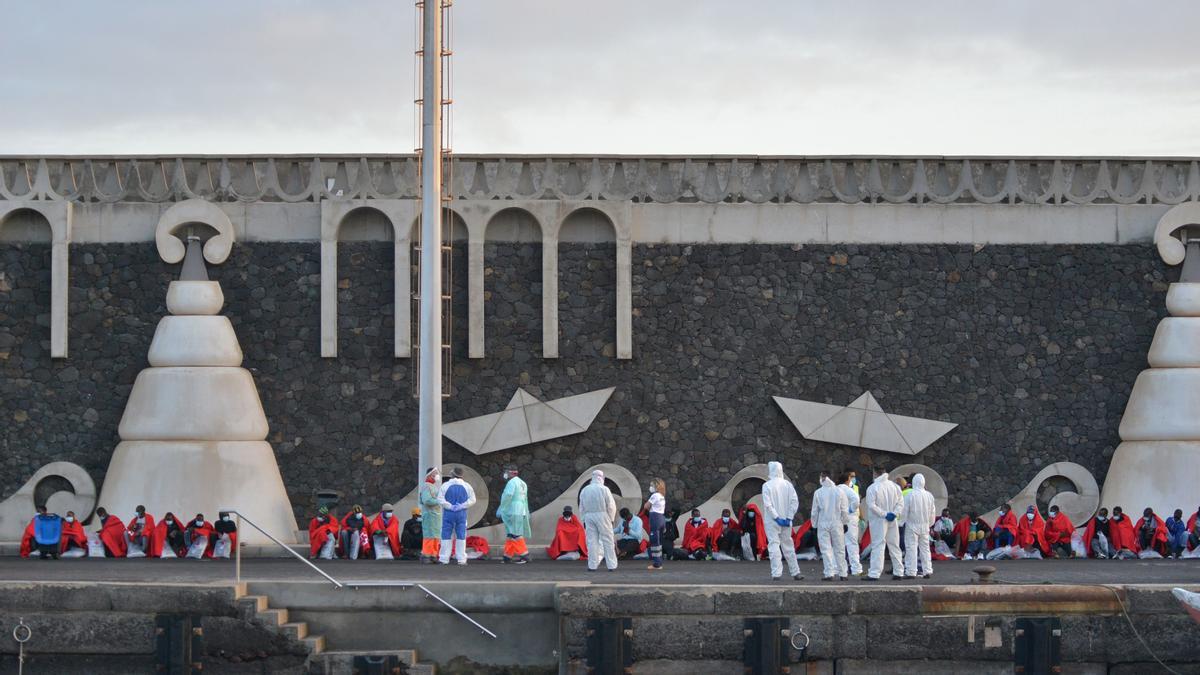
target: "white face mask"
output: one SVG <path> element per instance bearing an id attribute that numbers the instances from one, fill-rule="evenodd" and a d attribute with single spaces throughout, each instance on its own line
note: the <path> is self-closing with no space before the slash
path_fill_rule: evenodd
<path id="1" fill-rule="evenodd" d="M 701 523 L 702 519 L 701 517 L 692 517 L 692 522 L 697 525 Z"/>
<path id="2" fill-rule="evenodd" d="M 748 517 L 752 519 L 755 518 L 755 512 L 751 511 L 750 511 L 748 512 L 747 513 Z"/>
<path id="3" fill-rule="evenodd" d="M 388 519 L 392 518 L 393 514 L 393 512 L 389 511 L 384 511 L 382 516 L 386 519 Z"/>
<path id="4" fill-rule="evenodd" d="M 729 523 L 730 519 L 729 517 L 722 517 L 723 524 L 724 523 Z"/>
<path id="5" fill-rule="evenodd" d="M 67 516 L 65 519 L 66 522 L 71 523 L 75 520 L 73 516 Z"/>
<path id="6" fill-rule="evenodd" d="M 1058 513 L 1057 512 L 1053 512 L 1051 513 L 1050 514 L 1050 518 L 1052 519 L 1057 517 Z"/>
<path id="7" fill-rule="evenodd" d="M 648 489 L 651 494 L 653 494 L 657 492 L 656 488 L 654 485 L 650 485 Z"/>
<path id="8" fill-rule="evenodd" d="M 572 516 L 570 515 L 563 515 L 563 520 L 569 522 L 572 518 Z"/>
<path id="9" fill-rule="evenodd" d="M 201 519 L 197 519 L 194 521 L 196 526 L 198 527 L 203 525 L 203 520 Z"/>
<path id="10" fill-rule="evenodd" d="M 1033 521 L 1036 514 L 1030 513 L 1026 515 L 1026 516 L 1029 521 Z"/>
<path id="11" fill-rule="evenodd" d="M 230 521 L 231 519 L 231 517 L 227 515 L 223 516 L 222 515 L 222 520 L 226 522 Z"/>

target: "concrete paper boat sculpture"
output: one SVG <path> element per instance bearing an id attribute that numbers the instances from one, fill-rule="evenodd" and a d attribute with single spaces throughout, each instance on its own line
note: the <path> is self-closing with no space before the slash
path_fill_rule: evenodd
<path id="1" fill-rule="evenodd" d="M 443 435 L 475 454 L 480 455 L 580 433 L 588 429 L 615 389 L 612 387 L 543 402 L 519 387 L 504 411 L 445 424 Z"/>
<path id="2" fill-rule="evenodd" d="M 865 392 L 846 407 L 775 396 L 774 400 L 801 434 L 806 439 L 911 455 L 917 454 L 957 426 L 955 423 L 896 415 L 884 412 L 870 392 Z"/>

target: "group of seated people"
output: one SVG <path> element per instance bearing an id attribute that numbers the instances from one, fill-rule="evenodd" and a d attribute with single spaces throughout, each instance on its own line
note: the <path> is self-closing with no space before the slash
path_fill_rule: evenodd
<path id="1" fill-rule="evenodd" d="M 308 526 L 310 553 L 311 559 L 336 559 L 361 560 L 372 559 L 421 560 L 423 547 L 422 510 L 418 507 L 412 508 L 410 519 L 401 524 L 395 516 L 393 504 L 385 503 L 377 514 L 370 518 L 359 505 L 353 505 L 344 517 L 339 518 L 329 506 L 321 506 Z M 468 536 L 465 541 L 468 557 L 472 559 L 486 559 L 490 549 L 486 539 L 476 536 Z M 441 541 L 434 540 L 429 544 L 433 546 L 432 555 L 437 556 Z"/>
<path id="2" fill-rule="evenodd" d="M 237 543 L 237 527 L 229 513 L 221 512 L 215 524 L 208 521 L 199 512 L 193 519 L 183 522 L 169 511 L 158 521 L 139 504 L 128 523 L 110 514 L 103 507 L 96 509 L 92 524 L 98 528 L 89 534 L 73 512 L 68 510 L 64 517 L 49 512 L 43 504 L 25 529 L 20 546 L 20 556 L 27 558 L 36 552 L 41 559 L 97 557 L 116 558 L 229 558 Z"/>
<path id="3" fill-rule="evenodd" d="M 946 508 L 931 526 L 931 557 L 936 560 L 1080 558 L 1200 558 L 1200 508 L 1187 519 L 1179 508 L 1164 521 L 1148 507 L 1136 523 L 1115 506 L 1111 518 L 1104 507 L 1082 527 L 1078 527 L 1058 508 L 1052 505 L 1046 518 L 1032 505 L 1019 518 L 1006 503 L 992 525 L 972 511 L 955 522 Z M 730 509 L 724 509 L 720 518 L 711 523 L 693 508 L 681 538 L 676 523 L 679 511 L 669 513 L 663 539 L 664 557 L 675 560 L 762 560 L 766 544 L 761 511 L 755 504 L 746 504 L 735 519 Z M 574 560 L 587 557 L 584 525 L 567 506 L 557 524 L 555 536 L 546 552 L 551 559 Z M 648 546 L 648 519 L 646 513 L 636 515 L 622 508 L 614 532 L 619 559 L 644 556 Z M 821 552 L 812 522 L 799 515 L 791 537 L 798 556 L 813 559 Z M 865 522 L 860 520 L 859 556 L 867 558 L 870 550 L 870 534 Z M 900 537 L 902 549 L 906 538 Z"/>

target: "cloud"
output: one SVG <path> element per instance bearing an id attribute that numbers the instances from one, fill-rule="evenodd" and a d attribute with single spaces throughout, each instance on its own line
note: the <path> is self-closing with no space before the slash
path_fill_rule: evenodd
<path id="1" fill-rule="evenodd" d="M 458 152 L 764 154 L 1200 154 L 1200 67 L 1191 52 L 1190 28 L 1200 17 L 1200 4 L 1166 1 L 1149 6 L 1103 0 L 1086 4 L 1012 0 L 1002 3 L 860 1 L 855 3 L 774 1 L 622 0 L 588 3 L 553 0 L 459 0 L 454 7 L 454 146 Z M 0 153 L 253 153 L 408 152 L 414 147 L 414 11 L 411 4 L 369 0 L 337 4 L 312 0 L 213 0 L 203 3 L 76 0 L 56 3 L 27 2 L 4 9 L 14 30 L 0 44 Z"/>

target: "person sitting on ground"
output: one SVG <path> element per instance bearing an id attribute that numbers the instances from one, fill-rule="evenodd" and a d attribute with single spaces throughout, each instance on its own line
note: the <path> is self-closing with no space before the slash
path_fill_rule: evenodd
<path id="1" fill-rule="evenodd" d="M 965 528 L 960 528 L 961 535 L 965 543 L 964 548 L 963 560 L 984 559 L 988 551 L 987 542 L 992 533 L 989 525 L 980 516 L 977 512 L 969 512 Z"/>
<path id="2" fill-rule="evenodd" d="M 1011 504 L 1006 503 L 1000 508 L 997 520 L 992 530 L 993 543 L 995 548 L 1010 546 L 1015 543 L 1018 526 L 1017 520 L 1015 516 L 1012 512 Z"/>
<path id="3" fill-rule="evenodd" d="M 218 518 L 213 524 L 214 535 L 210 547 L 213 557 L 230 558 L 236 550 L 237 544 L 237 526 L 230 513 L 222 511 L 218 513 Z"/>
<path id="4" fill-rule="evenodd" d="M 27 558 L 36 550 L 40 559 L 58 559 L 60 554 L 63 540 L 63 533 L 62 520 L 58 515 L 49 513 L 45 505 L 38 505 L 37 513 L 30 522 L 26 529 L 22 540 L 20 552 L 21 556 Z"/>
<path id="5" fill-rule="evenodd" d="M 1188 541 L 1186 524 L 1183 519 L 1183 514 L 1181 509 L 1176 509 L 1172 517 L 1169 517 L 1165 522 L 1165 528 L 1167 531 L 1167 539 L 1166 546 L 1169 557 L 1173 557 L 1177 559 L 1181 558 L 1183 552 L 1187 549 Z"/>
<path id="6" fill-rule="evenodd" d="M 64 519 L 60 549 L 60 553 L 67 557 L 85 557 L 87 553 L 87 536 L 81 523 L 77 519 L 74 511 L 68 511 Z M 80 550 L 80 554 L 65 555 L 72 550 Z"/>
<path id="7" fill-rule="evenodd" d="M 310 557 L 314 559 L 333 559 L 337 557 L 338 533 L 340 529 L 340 523 L 327 506 L 321 506 L 318 510 L 318 515 L 311 520 L 309 526 Z"/>
<path id="8" fill-rule="evenodd" d="M 1017 531 L 1016 544 L 1032 557 L 1049 556 L 1049 547 L 1045 537 L 1045 522 L 1037 508 L 1031 505 L 1019 522 Z"/>
<path id="9" fill-rule="evenodd" d="M 713 555 L 714 559 L 740 559 L 741 555 L 740 543 L 742 532 L 736 520 L 732 518 L 731 509 L 723 509 L 720 518 L 710 524 L 709 533 L 709 549 Z"/>
<path id="10" fill-rule="evenodd" d="M 135 509 L 135 516 L 126 524 L 128 543 L 149 555 L 150 542 L 155 530 L 156 522 L 153 516 L 147 513 L 144 505 L 138 505 Z"/>
<path id="11" fill-rule="evenodd" d="M 648 546 L 641 518 L 636 517 L 628 508 L 621 508 L 619 512 L 619 519 L 614 528 L 613 532 L 617 539 L 616 544 L 618 559 L 631 559 L 646 549 Z"/>
<path id="12" fill-rule="evenodd" d="M 109 515 L 105 508 L 101 507 L 96 509 L 97 522 L 100 526 L 98 534 L 105 550 L 105 557 L 124 558 L 127 552 L 125 533 L 125 525 L 117 518 Z"/>
<path id="13" fill-rule="evenodd" d="M 586 531 L 580 519 L 575 515 L 571 506 L 564 506 L 561 516 L 556 523 L 556 531 L 552 541 L 546 550 L 548 557 L 552 560 L 564 560 L 575 561 L 587 558 Z"/>
<path id="14" fill-rule="evenodd" d="M 1139 552 L 1152 551 L 1163 557 L 1167 557 L 1169 553 L 1167 548 L 1168 534 L 1166 527 L 1162 519 L 1155 514 L 1152 508 L 1144 508 L 1143 516 L 1134 527 L 1134 531 L 1137 538 Z"/>
<path id="15" fill-rule="evenodd" d="M 342 557 L 352 560 L 369 557 L 370 549 L 370 531 L 369 522 L 361 506 L 355 504 L 349 513 L 343 518 L 339 534 Z"/>
<path id="16" fill-rule="evenodd" d="M 183 525 L 172 512 L 167 512 L 156 526 L 152 537 L 148 542 L 147 557 L 161 558 L 164 551 L 168 551 L 175 557 L 183 557 L 186 553 L 185 535 Z"/>
<path id="17" fill-rule="evenodd" d="M 662 534 L 662 542 L 664 558 L 670 560 L 677 560 L 684 559 L 685 555 L 680 549 L 675 546 L 675 542 L 679 540 L 680 534 L 677 525 L 680 513 L 678 508 L 671 508 L 668 513 Z"/>
<path id="18" fill-rule="evenodd" d="M 1100 508 L 1096 514 L 1086 523 L 1082 543 L 1087 552 L 1087 556 L 1102 559 L 1110 559 L 1115 557 L 1115 551 L 1112 547 L 1110 535 L 1110 527 L 1109 512 L 1107 508 Z"/>
<path id="19" fill-rule="evenodd" d="M 213 525 L 204 519 L 203 515 L 198 513 L 195 518 L 188 522 L 185 531 L 185 541 L 188 549 L 187 556 L 195 558 L 211 558 L 213 547 L 215 543 Z"/>
<path id="20" fill-rule="evenodd" d="M 931 529 L 931 538 L 935 541 L 942 541 L 950 550 L 954 550 L 956 546 L 955 539 L 955 524 L 950 515 L 950 510 L 947 508 L 941 511 L 941 515 L 936 519 Z"/>
<path id="21" fill-rule="evenodd" d="M 797 554 L 805 554 L 804 560 L 810 559 L 815 560 L 821 553 L 817 532 L 814 528 L 814 523 L 811 518 L 806 519 L 803 512 L 797 512 L 793 522 L 793 528 L 791 534 L 793 549 Z"/>
<path id="22" fill-rule="evenodd" d="M 1192 551 L 1200 548 L 1200 507 L 1196 512 L 1191 515 L 1189 519 L 1186 527 L 1188 535 L 1188 550 Z"/>
<path id="23" fill-rule="evenodd" d="M 766 552 L 767 543 L 764 520 L 761 511 L 757 505 L 748 502 L 742 509 L 739 515 L 739 527 L 743 534 L 743 539 L 749 538 L 750 550 L 746 550 L 742 547 L 743 556 L 747 556 L 756 561 L 761 560 Z"/>
<path id="24" fill-rule="evenodd" d="M 1129 517 L 1124 514 L 1121 506 L 1114 506 L 1112 513 L 1112 517 L 1109 522 L 1110 541 L 1113 551 L 1113 557 L 1120 558 L 1136 558 L 1139 551 L 1139 546 L 1133 524 Z"/>
<path id="25" fill-rule="evenodd" d="M 400 560 L 417 560 L 421 557 L 423 546 L 423 514 L 420 507 L 413 507 L 410 512 L 411 518 L 405 522 L 401 531 L 400 544 Z"/>
<path id="26" fill-rule="evenodd" d="M 703 560 L 708 558 L 708 548 L 710 533 L 708 521 L 702 517 L 699 509 L 693 509 L 690 518 L 685 525 L 682 546 L 682 551 L 687 558 L 694 560 Z"/>
<path id="27" fill-rule="evenodd" d="M 1044 539 L 1054 557 L 1059 558 L 1069 558 L 1073 557 L 1071 541 L 1075 527 L 1068 517 L 1056 506 L 1051 506 L 1049 510 L 1049 520 L 1045 523 Z"/>
<path id="28" fill-rule="evenodd" d="M 370 534 L 371 542 L 370 552 L 375 559 L 386 559 L 389 552 L 392 559 L 400 559 L 402 549 L 401 542 L 400 521 L 395 517 L 393 505 L 389 503 L 383 503 L 380 511 L 371 521 L 368 529 Z"/>

